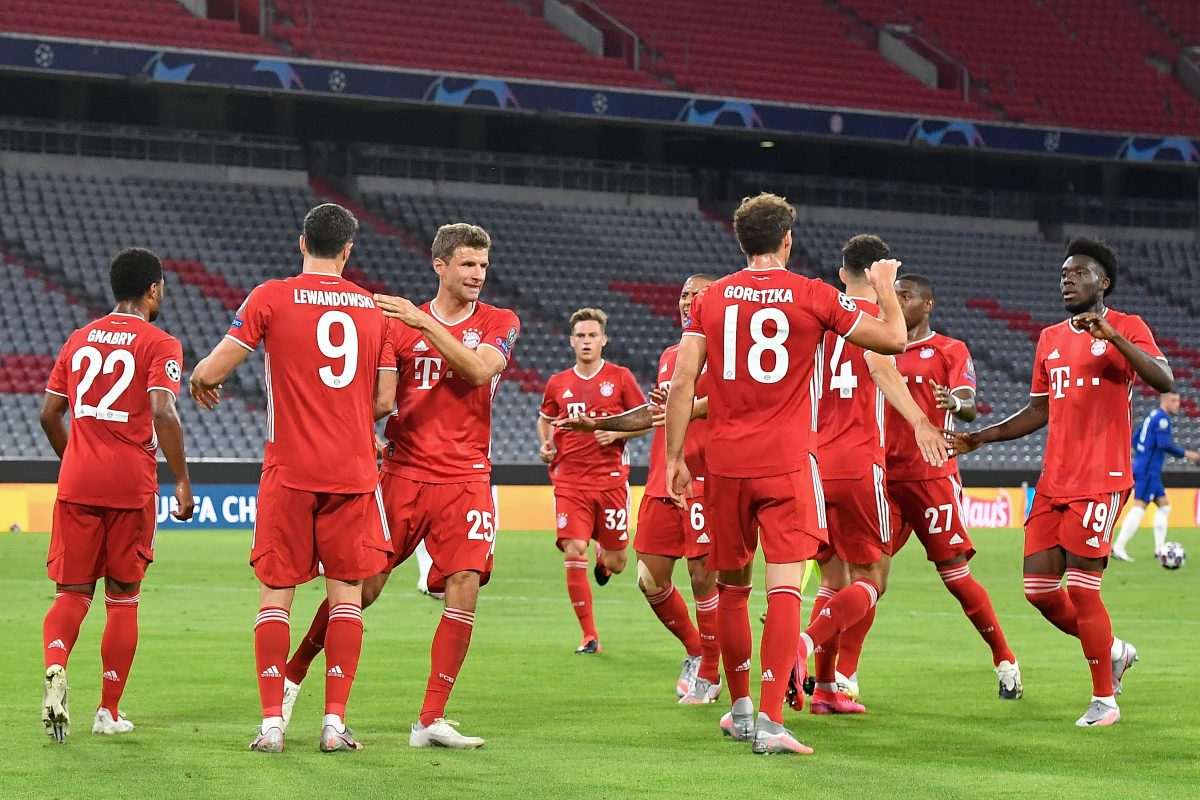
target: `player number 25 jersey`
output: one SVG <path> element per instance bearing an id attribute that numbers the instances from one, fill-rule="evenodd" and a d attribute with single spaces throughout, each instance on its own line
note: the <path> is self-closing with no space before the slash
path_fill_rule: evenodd
<path id="1" fill-rule="evenodd" d="M 165 391 L 177 396 L 183 369 L 181 342 L 137 315 L 111 313 L 74 332 L 61 349 L 48 382 L 47 392 L 65 397 L 69 401 L 71 417 L 70 432 L 58 482 L 58 498 L 67 502 L 113 508 L 143 508 L 158 489 L 155 457 L 158 445 L 153 425 L 150 392 Z"/>

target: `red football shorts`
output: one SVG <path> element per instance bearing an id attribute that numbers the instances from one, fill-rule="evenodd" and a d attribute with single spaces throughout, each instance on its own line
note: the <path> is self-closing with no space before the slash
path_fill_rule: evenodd
<path id="1" fill-rule="evenodd" d="M 817 556 L 818 560 L 826 560 L 834 554 L 844 563 L 865 565 L 877 563 L 891 547 L 890 513 L 883 468 L 872 464 L 869 474 L 856 478 L 822 480 L 828 528 L 829 542 Z"/>
<path id="2" fill-rule="evenodd" d="M 896 555 L 907 542 L 914 530 L 926 551 L 928 560 L 937 563 L 947 561 L 964 554 L 969 560 L 976 552 L 965 527 L 961 504 L 962 485 L 956 475 L 939 478 L 920 481 L 889 481 L 886 488 L 891 510 L 891 554 Z"/>
<path id="3" fill-rule="evenodd" d="M 1121 492 L 1109 492 L 1087 497 L 1069 498 L 1049 498 L 1037 493 L 1025 525 L 1025 556 L 1056 547 L 1085 558 L 1107 558 L 1110 552 L 1113 529 L 1130 492 L 1126 490 Z"/>
<path id="4" fill-rule="evenodd" d="M 61 585 L 89 584 L 103 577 L 109 577 L 121 583 L 132 583 L 143 579 L 148 565 L 153 562 L 156 527 L 157 497 L 152 495 L 143 509 L 121 509 L 77 504 L 56 499 L 53 512 L 51 537 L 47 560 L 47 572 L 50 579 Z"/>
<path id="5" fill-rule="evenodd" d="M 637 553 L 687 559 L 707 557 L 710 549 L 709 535 L 704 514 L 703 497 L 687 498 L 687 510 L 681 509 L 668 499 L 644 495 L 639 509 L 634 548 Z"/>
<path id="6" fill-rule="evenodd" d="M 713 540 L 707 566 L 711 570 L 737 570 L 751 562 L 758 547 L 760 538 L 767 563 L 792 563 L 811 559 L 828 539 L 825 522 L 825 505 L 818 472 L 811 462 L 809 467 L 795 472 L 770 477 L 734 478 L 709 475 L 706 481 L 706 505 Z"/>
<path id="7" fill-rule="evenodd" d="M 260 482 L 256 520 L 250 562 L 258 578 L 269 587 L 282 588 L 296 586 L 314 579 L 322 572 L 329 578 L 346 581 L 361 580 L 378 574 L 386 568 L 392 549 L 379 491 L 361 494 L 319 493 L 285 487 L 278 478 L 278 469 L 264 470 Z"/>
<path id="8" fill-rule="evenodd" d="M 628 484 L 617 488 L 595 491 L 555 487 L 553 493 L 557 528 L 557 546 L 563 550 L 563 540 L 574 539 L 586 541 L 594 538 L 605 551 L 616 551 L 625 549 L 629 542 L 628 526 L 630 511 L 630 496 Z"/>
<path id="9" fill-rule="evenodd" d="M 485 481 L 439 484 L 421 482 L 384 472 L 381 483 L 384 506 L 395 543 L 395 554 L 388 568 L 389 572 L 410 557 L 423 540 L 433 562 L 427 582 L 431 591 L 444 592 L 446 578 L 458 572 L 469 571 L 479 572 L 481 585 L 487 584 L 492 571 L 496 536 L 494 504 L 490 484 Z"/>

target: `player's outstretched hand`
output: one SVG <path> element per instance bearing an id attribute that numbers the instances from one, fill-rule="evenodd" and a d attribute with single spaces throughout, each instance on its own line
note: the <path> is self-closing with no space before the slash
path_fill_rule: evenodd
<path id="1" fill-rule="evenodd" d="M 917 445 L 925 461 L 935 467 L 940 467 L 951 457 L 949 443 L 941 430 L 926 420 L 915 431 Z"/>
<path id="2" fill-rule="evenodd" d="M 951 410 L 956 408 L 955 399 L 948 388 L 939 384 L 935 381 L 931 381 L 934 397 L 937 403 L 937 407 L 946 410 Z"/>
<path id="3" fill-rule="evenodd" d="M 189 391 L 194 401 L 203 408 L 210 411 L 220 403 L 220 396 L 219 391 L 222 385 L 208 386 L 198 381 L 193 374 L 189 382 Z"/>
<path id="4" fill-rule="evenodd" d="M 588 433 L 597 431 L 596 423 L 594 418 L 579 415 L 551 421 L 551 425 L 555 428 L 562 430 L 568 430 Z"/>
<path id="5" fill-rule="evenodd" d="M 687 509 L 687 500 L 692 494 L 692 477 L 683 459 L 675 461 L 668 461 L 666 467 L 666 475 L 667 491 L 670 498 L 680 509 Z"/>
<path id="6" fill-rule="evenodd" d="M 652 427 L 657 428 L 661 428 L 665 426 L 666 413 L 665 404 L 663 405 L 657 405 L 651 408 L 652 423 Z"/>
<path id="7" fill-rule="evenodd" d="M 420 328 L 429 319 L 428 315 L 404 297 L 377 294 L 373 296 L 377 305 L 386 317 L 393 318 L 413 328 Z"/>
<path id="8" fill-rule="evenodd" d="M 877 292 L 882 292 L 886 290 L 891 290 L 902 262 L 896 259 L 883 259 L 873 263 L 867 272 L 868 281 Z"/>
<path id="9" fill-rule="evenodd" d="M 177 482 L 174 494 L 178 507 L 177 509 L 171 512 L 171 516 L 181 521 L 187 521 L 193 517 L 195 503 L 191 488 L 190 483 L 186 481 Z"/>
<path id="10" fill-rule="evenodd" d="M 596 430 L 594 434 L 595 438 L 601 446 L 607 446 L 622 440 L 622 437 L 617 432 L 602 430 Z"/>
<path id="11" fill-rule="evenodd" d="M 542 444 L 539 453 L 539 457 L 542 462 L 549 464 L 553 460 L 555 453 L 555 448 L 553 444 L 550 440 L 548 440 Z"/>
<path id="12" fill-rule="evenodd" d="M 669 393 L 669 386 L 656 386 L 649 391 L 649 398 L 651 403 L 657 406 L 665 407 Z"/>
<path id="13" fill-rule="evenodd" d="M 1200 452 L 1189 450 L 1185 451 L 1185 456 L 1186 460 L 1192 463 L 1196 463 L 1200 462 Z"/>
<path id="14" fill-rule="evenodd" d="M 1104 316 L 1095 312 L 1086 312 L 1075 316 L 1072 320 L 1076 328 L 1086 330 L 1093 338 L 1108 341 L 1114 340 L 1118 334 Z"/>
<path id="15" fill-rule="evenodd" d="M 974 433 L 962 431 L 943 429 L 941 432 L 950 444 L 951 455 L 955 456 L 961 455 L 975 451 L 983 444 Z"/>

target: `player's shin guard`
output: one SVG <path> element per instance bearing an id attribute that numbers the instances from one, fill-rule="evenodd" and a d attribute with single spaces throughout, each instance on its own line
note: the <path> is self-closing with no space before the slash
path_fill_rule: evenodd
<path id="1" fill-rule="evenodd" d="M 836 661 L 839 650 L 840 636 L 836 635 L 823 642 L 817 642 L 813 654 L 815 667 L 814 678 L 819 683 L 831 683 L 836 681 Z M 810 618 L 810 624 L 818 620 L 822 611 L 837 592 L 829 586 L 821 586 L 814 601 Z"/>
<path id="2" fill-rule="evenodd" d="M 112 595 L 105 592 L 105 603 L 107 616 L 101 644 L 102 676 L 102 693 L 100 706 L 108 710 L 114 720 L 119 719 L 119 703 L 126 685 L 138 642 L 138 607 L 140 593 L 124 595 Z"/>
<path id="3" fill-rule="evenodd" d="M 852 677 L 857 673 L 860 659 L 865 640 L 875 620 L 877 606 L 872 606 L 857 623 L 843 631 L 839 636 L 839 644 L 837 656 L 837 669 L 845 676 Z"/>
<path id="4" fill-rule="evenodd" d="M 752 587 L 718 584 L 719 595 L 717 617 L 719 642 L 730 700 L 735 701 L 749 696 L 751 660 L 753 651 L 753 643 L 748 612 L 748 601 Z"/>
<path id="5" fill-rule="evenodd" d="M 696 612 L 696 624 L 701 643 L 701 662 L 698 676 L 714 684 L 720 683 L 720 673 L 719 669 L 721 653 L 719 644 L 717 616 L 718 612 L 719 594 L 714 591 L 710 596 L 695 598 Z"/>
<path id="6" fill-rule="evenodd" d="M 431 645 L 431 667 L 419 720 L 420 725 L 427 727 L 433 724 L 436 719 L 443 717 L 450 694 L 468 650 L 473 629 L 475 613 L 447 607 L 444 611 Z"/>
<path id="7" fill-rule="evenodd" d="M 1061 587 L 1062 577 L 1055 575 L 1024 574 L 1024 590 L 1027 601 L 1041 612 L 1044 617 L 1063 632 L 1075 637 L 1079 636 L 1076 609 L 1067 591 Z"/>
<path id="8" fill-rule="evenodd" d="M 317 610 L 309 629 L 298 645 L 296 650 L 286 665 L 286 678 L 293 683 L 298 684 L 302 683 L 308 673 L 312 663 L 325 647 L 328 626 L 330 618 L 328 599 L 325 599 Z"/>
<path id="9" fill-rule="evenodd" d="M 799 631 L 801 615 L 801 594 L 797 587 L 784 585 L 770 589 L 767 593 L 767 619 L 763 629 L 760 650 L 760 659 L 762 670 L 760 701 L 760 712 L 766 714 L 772 721 L 782 724 L 783 705 L 788 685 L 788 678 L 799 657 L 807 660 L 808 654 L 806 650 L 798 653 Z"/>
<path id="10" fill-rule="evenodd" d="M 325 691 L 325 715 L 334 714 L 344 719 L 346 707 L 360 658 L 363 635 L 362 608 L 354 603 L 340 603 L 329 609 L 327 631 L 325 636 L 327 665 Z"/>
<path id="11" fill-rule="evenodd" d="M 574 611 L 579 621 L 584 637 L 598 638 L 595 626 L 592 607 L 592 592 L 587 578 L 588 570 L 588 562 L 586 558 L 580 559 L 567 557 L 565 561 L 567 589 Z"/>
<path id="12" fill-rule="evenodd" d="M 273 606 L 266 606 L 259 609 L 254 628 L 255 659 L 258 673 L 258 684 L 263 718 L 282 717 L 282 705 L 284 689 L 284 673 L 282 668 L 285 664 L 290 645 L 289 612 L 285 609 Z"/>
<path id="13" fill-rule="evenodd" d="M 1016 658 L 1008 646 L 987 592 L 971 575 L 969 564 L 965 563 L 944 567 L 938 567 L 938 572 L 948 590 L 959 602 L 965 614 L 991 649 L 994 665 L 999 665 L 1001 661 L 1015 662 Z"/>
<path id="14" fill-rule="evenodd" d="M 672 583 L 668 583 L 658 594 L 646 595 L 647 601 L 659 620 L 684 646 L 688 656 L 701 656 L 701 642 L 698 631 L 691 621 L 686 602 Z"/>
<path id="15" fill-rule="evenodd" d="M 1109 697 L 1113 695 L 1111 652 L 1113 637 L 1110 617 L 1100 595 L 1102 573 L 1068 568 L 1065 572 L 1067 591 L 1077 611 L 1078 634 L 1085 657 L 1088 661 L 1093 683 L 1093 695 L 1097 697 Z"/>
<path id="16" fill-rule="evenodd" d="M 91 606 L 92 596 L 74 592 L 61 591 L 56 594 L 55 599 L 44 619 L 43 627 L 44 659 L 46 668 L 55 665 L 66 666 L 71 651 L 78 637 L 82 622 Z"/>

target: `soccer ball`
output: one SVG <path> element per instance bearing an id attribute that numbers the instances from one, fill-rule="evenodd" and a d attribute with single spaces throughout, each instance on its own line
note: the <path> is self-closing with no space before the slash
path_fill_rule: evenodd
<path id="1" fill-rule="evenodd" d="M 1157 557 L 1164 568 L 1171 570 L 1176 570 L 1183 566 L 1186 560 L 1186 554 L 1182 545 L 1176 542 L 1168 542 L 1162 548 Z"/>

